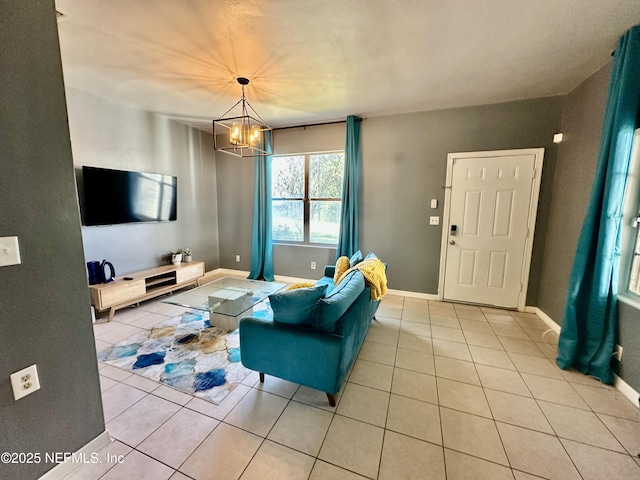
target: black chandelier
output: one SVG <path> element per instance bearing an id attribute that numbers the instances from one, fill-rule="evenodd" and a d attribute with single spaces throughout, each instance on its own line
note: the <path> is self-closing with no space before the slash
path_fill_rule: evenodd
<path id="1" fill-rule="evenodd" d="M 226 152 L 239 157 L 255 157 L 272 155 L 272 148 L 267 149 L 265 138 L 265 132 L 272 131 L 272 127 L 268 126 L 246 99 L 245 94 L 245 86 L 250 83 L 249 79 L 239 76 L 236 81 L 242 86 L 242 95 L 239 101 L 223 114 L 221 118 L 213 121 L 214 150 Z M 249 115 L 251 111 L 255 116 Z M 232 114 L 235 109 L 236 115 Z"/>

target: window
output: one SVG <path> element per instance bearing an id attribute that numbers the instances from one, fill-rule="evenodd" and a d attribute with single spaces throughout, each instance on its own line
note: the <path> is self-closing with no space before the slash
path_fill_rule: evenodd
<path id="1" fill-rule="evenodd" d="M 633 221 L 636 225 L 637 232 L 635 242 L 635 246 L 632 253 L 631 266 L 629 279 L 628 286 L 628 291 L 636 295 L 640 295 L 640 229 L 637 225 L 638 223 L 637 219 Z"/>
<path id="2" fill-rule="evenodd" d="M 635 133 L 631 161 L 627 181 L 622 230 L 622 239 L 620 273 L 620 293 L 627 293 L 630 298 L 635 297 L 635 303 L 640 295 L 640 128 Z"/>
<path id="3" fill-rule="evenodd" d="M 340 221 L 344 165 L 344 152 L 329 152 L 288 156 L 274 156 L 272 162 L 272 234 L 274 242 L 336 245 L 338 241 Z"/>

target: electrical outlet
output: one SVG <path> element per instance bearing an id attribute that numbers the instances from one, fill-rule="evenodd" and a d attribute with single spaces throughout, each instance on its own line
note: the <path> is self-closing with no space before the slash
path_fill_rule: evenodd
<path id="1" fill-rule="evenodd" d="M 615 347 L 614 354 L 615 358 L 619 361 L 621 361 L 623 351 L 623 347 L 619 345 L 616 345 Z"/>
<path id="2" fill-rule="evenodd" d="M 430 225 L 439 225 L 440 216 L 430 216 Z"/>
<path id="3" fill-rule="evenodd" d="M 11 383 L 13 390 L 15 401 L 40 389 L 40 385 L 36 366 L 35 364 L 31 366 L 14 373 L 10 375 Z"/>
<path id="4" fill-rule="evenodd" d="M 317 262 L 313 261 L 311 263 L 311 269 L 314 270 L 316 269 L 316 263 Z"/>
<path id="5" fill-rule="evenodd" d="M 236 255 L 235 260 L 236 258 L 236 262 L 240 262 L 240 255 Z"/>

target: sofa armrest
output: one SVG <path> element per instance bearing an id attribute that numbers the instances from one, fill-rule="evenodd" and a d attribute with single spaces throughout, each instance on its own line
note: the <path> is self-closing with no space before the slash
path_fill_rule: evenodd
<path id="1" fill-rule="evenodd" d="M 243 317 L 240 322 L 240 339 L 241 361 L 244 366 L 250 369 L 275 376 L 295 383 L 299 383 L 335 395 L 340 386 L 337 382 L 342 353 L 342 336 L 301 327 L 292 326 L 254 317 Z"/>
<path id="2" fill-rule="evenodd" d="M 333 278 L 335 274 L 335 265 L 326 265 L 324 271 L 324 276 L 328 277 Z"/>

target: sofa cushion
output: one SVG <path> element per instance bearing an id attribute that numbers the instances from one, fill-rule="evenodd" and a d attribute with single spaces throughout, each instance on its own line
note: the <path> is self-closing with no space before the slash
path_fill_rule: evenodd
<path id="1" fill-rule="evenodd" d="M 327 286 L 327 290 L 325 296 L 328 296 L 333 291 L 334 287 L 334 282 L 333 277 L 325 276 L 319 279 L 316 283 L 316 285 L 325 285 Z"/>
<path id="2" fill-rule="evenodd" d="M 353 254 L 349 260 L 350 267 L 353 267 L 363 260 L 363 256 L 361 251 L 359 250 Z"/>
<path id="3" fill-rule="evenodd" d="M 273 318 L 275 322 L 299 325 L 310 325 L 312 322 L 312 316 L 317 304 L 318 300 L 324 297 L 327 289 L 327 285 L 314 285 L 316 286 L 305 288 L 301 288 L 274 293 L 269 296 L 270 301 L 273 312 Z"/>
<path id="4" fill-rule="evenodd" d="M 337 285 L 329 296 L 319 299 L 312 316 L 312 327 L 320 330 L 332 332 L 334 331 L 336 323 L 361 293 L 365 286 L 364 278 L 361 272 L 356 270 L 348 274 L 339 285 Z"/>
<path id="5" fill-rule="evenodd" d="M 378 258 L 374 252 L 370 252 L 365 256 L 365 260 L 368 259 L 374 258 Z"/>

